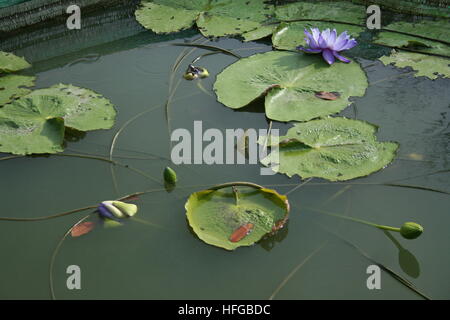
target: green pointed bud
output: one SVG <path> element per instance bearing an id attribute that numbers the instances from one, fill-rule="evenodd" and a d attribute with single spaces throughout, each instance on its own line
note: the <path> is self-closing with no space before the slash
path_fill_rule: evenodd
<path id="1" fill-rule="evenodd" d="M 164 181 L 169 184 L 175 184 L 177 181 L 177 176 L 175 171 L 169 167 L 166 167 L 164 170 L 163 177 L 164 175 Z"/>
<path id="2" fill-rule="evenodd" d="M 125 215 L 128 217 L 132 217 L 133 216 L 137 213 L 138 209 L 138 207 L 134 204 L 127 203 L 120 201 L 113 201 L 113 205 L 117 208 Z"/>
<path id="3" fill-rule="evenodd" d="M 114 201 L 103 201 L 102 204 L 107 208 L 109 212 L 117 218 L 126 218 L 127 216 L 118 208 L 114 205 L 113 204 Z"/>
<path id="4" fill-rule="evenodd" d="M 407 222 L 402 225 L 400 229 L 400 233 L 404 238 L 409 239 L 415 239 L 419 237 L 423 232 L 423 227 L 420 225 L 416 223 L 412 222 Z"/>

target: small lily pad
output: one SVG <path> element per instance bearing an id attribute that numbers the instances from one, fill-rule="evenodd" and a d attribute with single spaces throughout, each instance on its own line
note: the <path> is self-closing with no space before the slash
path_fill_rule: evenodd
<path id="1" fill-rule="evenodd" d="M 25 69 L 31 66 L 24 58 L 20 57 L 17 56 L 11 53 L 0 51 L 0 73 L 5 72 L 7 73 L 19 71 L 20 70 Z"/>
<path id="2" fill-rule="evenodd" d="M 297 174 L 303 179 L 313 177 L 318 177 L 333 181 L 340 181 L 347 180 L 368 175 L 385 167 L 394 159 L 399 144 L 392 142 L 378 142 L 375 135 L 376 126 L 363 121 L 348 119 L 341 117 L 309 121 L 305 123 L 300 123 L 289 129 L 286 136 L 280 137 L 279 148 L 272 152 L 278 153 L 279 159 L 278 172 L 283 173 L 290 177 Z M 270 154 L 260 162 L 267 166 L 274 154 Z"/>
<path id="3" fill-rule="evenodd" d="M 235 0 L 231 1 L 219 0 L 214 1 L 204 0 L 192 0 L 188 1 L 184 0 L 142 0 L 140 5 L 135 14 L 138 21 L 146 28 L 158 33 L 170 33 L 189 28 L 196 23 L 201 33 L 205 36 L 209 36 L 216 37 L 230 35 L 237 35 L 257 29 L 273 13 L 274 7 L 266 4 L 264 0 Z"/>
<path id="4" fill-rule="evenodd" d="M 185 205 L 187 217 L 189 224 L 200 239 L 209 244 L 229 250 L 233 250 L 241 246 L 249 246 L 260 240 L 265 236 L 281 228 L 287 220 L 289 209 L 289 204 L 286 196 L 280 195 L 276 191 L 269 189 L 256 189 L 245 187 L 239 187 L 239 199 L 237 204 L 233 190 L 230 188 L 219 190 L 205 190 L 193 193 L 189 198 Z"/>
<path id="5" fill-rule="evenodd" d="M 336 63 L 330 66 L 320 56 L 289 52 L 273 51 L 254 55 L 240 60 L 229 66 L 218 75 L 214 87 L 219 102 L 233 109 L 242 108 L 261 96 L 265 94 L 265 111 L 268 118 L 279 121 L 305 121 L 339 112 L 350 104 L 349 97 L 363 96 L 368 85 L 366 75 L 358 63 L 354 62 L 348 64 Z M 320 100 L 314 95 L 319 91 L 334 92 L 340 92 L 340 98 L 333 101 Z"/>
<path id="6" fill-rule="evenodd" d="M 391 64 L 391 63 L 400 68 L 408 67 L 408 66 L 417 71 L 414 75 L 417 77 L 421 76 L 425 76 L 431 79 L 436 79 L 440 75 L 445 78 L 450 78 L 450 59 L 441 58 L 429 55 L 416 53 L 406 52 L 394 52 L 389 56 L 384 56 L 379 59 L 386 65 Z"/>
<path id="7" fill-rule="evenodd" d="M 15 99 L 27 94 L 32 90 L 27 88 L 33 86 L 35 82 L 35 76 L 28 76 L 20 75 L 11 74 L 7 75 L 0 76 L 0 107 L 9 102 Z"/>
<path id="8" fill-rule="evenodd" d="M 7 152 L 20 155 L 46 153 L 55 153 L 63 151 L 62 143 L 64 139 L 65 125 L 81 131 L 110 128 L 114 122 L 115 110 L 109 101 L 91 90 L 61 84 L 50 88 L 37 90 L 16 100 L 0 109 L 0 152 Z"/>

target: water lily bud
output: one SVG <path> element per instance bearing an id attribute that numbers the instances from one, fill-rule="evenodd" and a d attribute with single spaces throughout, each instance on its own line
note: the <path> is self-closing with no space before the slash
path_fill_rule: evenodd
<path id="1" fill-rule="evenodd" d="M 165 182 L 171 184 L 175 184 L 177 181 L 177 176 L 175 171 L 169 167 L 166 167 L 163 174 Z"/>
<path id="2" fill-rule="evenodd" d="M 105 218 L 103 222 L 103 226 L 106 228 L 113 228 L 118 227 L 124 225 L 120 222 L 112 219 L 106 218 Z"/>
<path id="3" fill-rule="evenodd" d="M 407 222 L 402 225 L 400 229 L 400 233 L 404 238 L 409 239 L 415 239 L 419 237 L 423 232 L 423 227 L 420 225 L 416 223 L 412 222 Z"/>
<path id="4" fill-rule="evenodd" d="M 102 204 L 100 204 L 97 209 L 97 210 L 102 217 L 106 219 L 115 219 L 114 215 Z"/>
<path id="5" fill-rule="evenodd" d="M 138 209 L 138 207 L 134 204 L 127 203 L 119 201 L 113 201 L 112 204 L 117 208 L 124 214 L 129 217 L 133 216 L 137 213 Z"/>
<path id="6" fill-rule="evenodd" d="M 206 68 L 198 67 L 196 68 L 200 71 L 198 71 L 198 76 L 199 74 L 200 78 L 205 78 L 209 76 L 209 73 L 207 69 Z"/>
<path id="7" fill-rule="evenodd" d="M 108 210 L 111 215 L 112 213 L 113 218 L 120 218 L 118 219 L 126 218 L 127 216 L 127 215 L 123 213 L 120 209 L 113 205 L 113 201 L 104 201 L 100 204 Z"/>

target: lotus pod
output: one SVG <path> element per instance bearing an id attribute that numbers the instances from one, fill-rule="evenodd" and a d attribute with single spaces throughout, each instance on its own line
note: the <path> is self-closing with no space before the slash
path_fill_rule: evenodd
<path id="1" fill-rule="evenodd" d="M 177 181 L 177 176 L 175 171 L 169 167 L 166 167 L 163 174 L 165 182 L 171 184 L 175 184 Z"/>
<path id="2" fill-rule="evenodd" d="M 130 217 L 134 216 L 137 212 L 138 211 L 138 207 L 134 204 L 127 203 L 119 201 L 113 201 L 112 204 L 121 211 L 121 213 L 126 215 L 126 216 Z"/>
<path id="3" fill-rule="evenodd" d="M 400 233 L 404 238 L 409 239 L 415 239 L 419 237 L 423 232 L 423 227 L 420 225 L 416 223 L 412 222 L 407 222 L 402 225 L 400 229 Z"/>

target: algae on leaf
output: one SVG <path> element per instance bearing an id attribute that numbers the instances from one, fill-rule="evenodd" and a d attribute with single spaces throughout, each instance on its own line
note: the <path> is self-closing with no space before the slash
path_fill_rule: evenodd
<path id="1" fill-rule="evenodd" d="M 278 153 L 279 159 L 278 172 L 285 174 L 290 177 L 297 174 L 303 179 L 313 177 L 323 178 L 332 181 L 340 181 L 347 180 L 368 175 L 385 167 L 394 159 L 399 144 L 392 142 L 378 142 L 375 135 L 376 127 L 366 122 L 338 117 L 310 121 L 305 123 L 300 123 L 288 130 L 286 136 L 280 137 L 280 142 L 274 152 Z M 260 161 L 264 165 L 268 165 L 273 154 L 269 154 L 269 156 Z"/>
<path id="2" fill-rule="evenodd" d="M 0 109 L 0 152 L 5 152 L 22 155 L 37 153 L 55 153 L 63 151 L 62 144 L 64 139 L 65 125 L 81 131 L 110 128 L 114 124 L 115 111 L 110 102 L 93 91 L 69 85 L 60 84 L 50 88 L 37 90 L 16 100 Z"/>
<path id="3" fill-rule="evenodd" d="M 189 198 L 185 205 L 188 221 L 193 230 L 201 240 L 209 244 L 229 250 L 233 250 L 241 246 L 248 246 L 252 245 L 266 235 L 282 228 L 287 219 L 289 210 L 289 204 L 286 196 L 280 195 L 276 191 L 269 189 L 250 189 L 246 187 L 244 188 L 239 188 L 239 200 L 237 204 L 232 189 L 214 190 L 205 190 L 193 193 Z M 232 237 L 236 231 L 244 227 L 245 233 L 237 238 Z"/>
<path id="4" fill-rule="evenodd" d="M 203 0 L 195 0 L 191 1 L 185 0 L 142 0 L 141 5 L 136 11 L 136 18 L 144 27 L 158 33 L 169 33 L 178 31 L 189 28 L 196 22 L 201 33 L 205 36 L 217 37 L 222 36 L 237 35 L 254 30 L 262 26 L 262 22 L 266 21 L 274 11 L 274 6 L 266 4 L 264 0 L 235 0 L 231 1 L 227 0 L 217 0 L 213 1 Z"/>
<path id="5" fill-rule="evenodd" d="M 363 96 L 368 85 L 365 73 L 356 61 L 348 64 L 336 63 L 330 66 L 319 56 L 300 53 L 274 51 L 261 54 L 257 54 L 240 60 L 229 66 L 218 75 L 214 87 L 219 102 L 233 109 L 242 108 L 262 95 L 265 95 L 265 111 L 268 118 L 279 121 L 305 121 L 339 112 L 350 104 L 349 97 Z M 339 93 L 339 98 L 333 101 L 317 98 L 316 93 L 322 91 Z"/>
<path id="6" fill-rule="evenodd" d="M 389 56 L 384 56 L 379 59 L 386 65 L 391 63 L 400 68 L 406 67 L 410 67 L 417 72 L 415 74 L 416 77 L 425 76 L 431 79 L 436 79 L 440 75 L 446 78 L 450 78 L 450 59 L 432 56 L 424 54 L 405 52 L 394 52 Z"/>
<path id="7" fill-rule="evenodd" d="M 5 72 L 7 73 L 19 71 L 20 70 L 25 69 L 31 66 L 24 58 L 20 57 L 17 56 L 11 53 L 0 51 L 0 73 Z"/>

